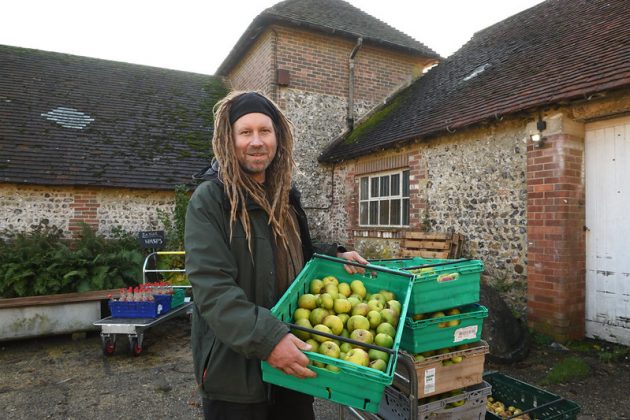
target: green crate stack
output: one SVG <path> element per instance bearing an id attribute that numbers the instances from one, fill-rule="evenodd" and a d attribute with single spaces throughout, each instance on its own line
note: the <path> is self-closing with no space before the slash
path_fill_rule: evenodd
<path id="1" fill-rule="evenodd" d="M 310 282 L 316 278 L 321 279 L 326 276 L 334 276 L 342 283 L 349 283 L 354 280 L 361 280 L 369 293 L 373 294 L 383 289 L 393 292 L 401 304 L 400 318 L 396 330 L 394 341 L 385 371 L 381 371 L 359 365 L 340 359 L 313 352 L 304 352 L 312 362 L 324 366 L 333 366 L 338 371 L 334 371 L 314 365 L 309 367 L 317 373 L 317 377 L 301 379 L 286 374 L 263 361 L 261 365 L 264 381 L 352 407 L 374 413 L 378 412 L 378 408 L 386 386 L 392 384 L 403 328 L 404 320 L 409 306 L 412 284 L 410 274 L 375 265 L 367 265 L 364 274 L 349 275 L 344 268 L 346 260 L 319 255 L 315 255 L 306 265 L 279 301 L 271 310 L 272 314 L 284 322 L 292 323 L 294 313 L 298 306 L 298 300 L 300 296 L 309 292 Z"/>

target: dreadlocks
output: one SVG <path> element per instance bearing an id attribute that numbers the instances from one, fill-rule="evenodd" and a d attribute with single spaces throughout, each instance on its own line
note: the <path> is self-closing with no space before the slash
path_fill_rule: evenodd
<path id="1" fill-rule="evenodd" d="M 249 249 L 252 254 L 251 231 L 250 220 L 246 205 L 247 200 L 251 199 L 261 207 L 269 216 L 268 222 L 271 227 L 275 240 L 286 249 L 289 245 L 285 229 L 292 229 L 297 236 L 297 227 L 290 215 L 289 200 L 289 192 L 291 188 L 292 174 L 295 164 L 292 156 L 293 144 L 292 126 L 286 117 L 278 110 L 276 119 L 273 123 L 277 141 L 277 152 L 266 172 L 265 184 L 260 184 L 247 175 L 241 168 L 237 159 L 233 138 L 232 127 L 229 116 L 234 100 L 246 92 L 232 92 L 216 104 L 214 108 L 214 132 L 212 142 L 213 152 L 219 164 L 219 178 L 225 186 L 225 191 L 230 203 L 230 242 L 232 238 L 232 229 L 238 217 L 243 226 Z M 277 105 L 270 101 L 277 110 Z"/>

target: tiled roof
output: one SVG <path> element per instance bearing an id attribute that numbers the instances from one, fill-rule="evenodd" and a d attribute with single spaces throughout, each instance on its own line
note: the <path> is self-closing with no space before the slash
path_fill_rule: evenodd
<path id="1" fill-rule="evenodd" d="M 172 189 L 175 185 L 190 182 L 192 174 L 207 164 L 212 132 L 211 108 L 218 98 L 226 93 L 224 86 L 216 77 L 205 75 L 0 45 L 0 182 L 58 185 L 79 185 L 157 189 Z"/>
<path id="2" fill-rule="evenodd" d="M 386 106 L 358 124 L 354 131 L 345 134 L 330 145 L 320 157 L 321 161 L 332 162 L 345 160 L 387 148 L 405 141 L 445 133 L 486 120 L 525 110 L 531 110 L 574 99 L 585 99 L 604 91 L 630 86 L 630 3 L 625 0 L 548 0 L 479 32 L 457 52 L 399 94 Z"/>
<path id="3" fill-rule="evenodd" d="M 371 43 L 425 57 L 439 59 L 440 55 L 411 37 L 342 0 L 285 0 L 265 10 L 254 19 L 216 72 L 221 75 L 227 74 L 266 26 L 275 23 L 306 28 L 322 32 L 355 39 L 362 36 L 364 43 Z"/>

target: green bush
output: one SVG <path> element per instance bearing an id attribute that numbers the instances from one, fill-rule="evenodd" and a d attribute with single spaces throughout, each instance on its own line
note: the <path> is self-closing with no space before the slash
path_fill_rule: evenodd
<path id="1" fill-rule="evenodd" d="M 6 298 L 111 289 L 137 285 L 141 278 L 144 256 L 134 237 L 119 230 L 114 232 L 114 239 L 108 239 L 98 236 L 85 224 L 78 240 L 70 242 L 62 240 L 62 230 L 55 226 L 49 224 L 47 220 L 42 220 L 38 225 L 32 226 L 31 232 L 4 232 L 0 241 L 0 297 Z"/>

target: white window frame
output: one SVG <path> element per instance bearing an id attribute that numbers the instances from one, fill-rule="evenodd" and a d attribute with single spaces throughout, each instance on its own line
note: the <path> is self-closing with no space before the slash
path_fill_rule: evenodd
<path id="1" fill-rule="evenodd" d="M 408 169 L 400 169 L 402 170 L 388 171 L 363 175 L 359 177 L 359 198 L 358 225 L 363 228 L 397 228 L 409 226 L 409 217 L 410 199 L 409 194 L 403 197 L 403 188 L 404 172 L 410 173 Z M 388 214 L 389 223 L 381 223 L 381 205 L 385 202 L 389 205 L 392 200 L 400 200 L 399 219 L 400 224 L 391 224 L 391 207 L 389 207 Z M 391 194 L 392 190 L 391 175 L 399 175 L 398 194 L 394 195 Z M 389 177 L 388 187 L 388 195 L 381 196 L 382 183 L 380 178 Z M 367 223 L 362 222 L 362 208 L 367 205 Z M 367 198 L 362 196 L 362 192 L 364 179 L 367 179 Z M 373 196 L 373 190 L 372 186 L 373 180 L 377 180 L 377 195 Z M 374 216 L 373 206 L 376 206 L 376 223 L 370 223 L 372 214 Z M 407 217 L 406 224 L 404 224 L 404 213 L 405 199 L 407 204 Z"/>

